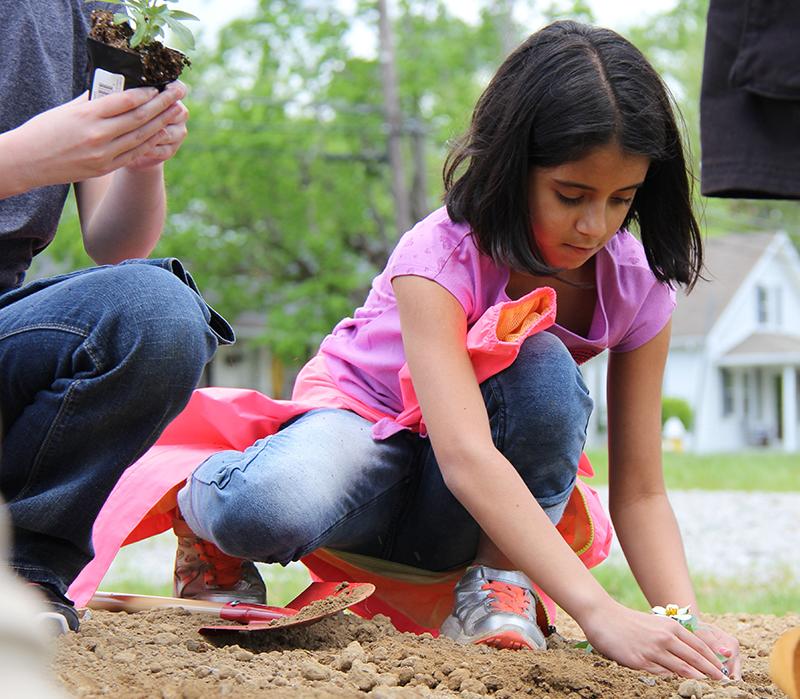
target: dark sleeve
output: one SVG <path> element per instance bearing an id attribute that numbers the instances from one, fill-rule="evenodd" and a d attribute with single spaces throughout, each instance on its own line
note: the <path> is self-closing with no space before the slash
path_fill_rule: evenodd
<path id="1" fill-rule="evenodd" d="M 702 154 L 701 187 L 703 195 L 722 197 L 800 199 L 800 2 L 780 0 L 711 0 L 709 7 L 701 95 L 701 138 Z"/>

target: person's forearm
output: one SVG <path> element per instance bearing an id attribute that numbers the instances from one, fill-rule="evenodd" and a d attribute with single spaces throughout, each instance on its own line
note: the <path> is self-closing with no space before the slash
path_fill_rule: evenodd
<path id="1" fill-rule="evenodd" d="M 126 259 L 147 257 L 156 245 L 162 232 L 166 213 L 166 198 L 163 175 L 163 166 L 159 165 L 144 171 L 132 171 L 126 168 L 116 171 L 88 221 L 84 223 L 84 242 L 88 255 L 99 264 L 114 264 Z M 88 181 L 80 186 L 93 186 Z"/>
<path id="2" fill-rule="evenodd" d="M 471 456 L 461 459 L 449 470 L 452 475 L 447 480 L 448 487 L 479 524 L 484 532 L 504 555 L 537 584 L 580 624 L 599 607 L 613 602 L 560 535 L 511 464 L 497 450 L 487 450 L 482 461 L 473 450 Z"/>
<path id="3" fill-rule="evenodd" d="M 24 139 L 24 132 L 20 128 L 0 134 L 0 200 L 20 194 L 38 185 L 27 180 L 26 175 L 27 169 L 23 167 L 25 150 Z"/>
<path id="4" fill-rule="evenodd" d="M 681 536 L 673 511 L 665 494 L 655 494 L 624 503 L 615 505 L 612 498 L 611 514 L 617 535 L 631 569 L 649 603 L 654 606 L 672 603 L 691 607 L 694 612 L 698 612 L 696 599 L 690 580 Z"/>

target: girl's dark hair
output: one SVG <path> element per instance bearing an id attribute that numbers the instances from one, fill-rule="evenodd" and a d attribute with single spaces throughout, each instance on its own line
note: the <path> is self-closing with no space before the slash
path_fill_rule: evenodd
<path id="1" fill-rule="evenodd" d="M 694 286 L 702 268 L 702 238 L 690 204 L 692 188 L 678 128 L 667 88 L 657 73 L 636 47 L 613 31 L 569 21 L 556 21 L 532 35 L 505 60 L 476 104 L 469 131 L 452 149 L 444 165 L 445 202 L 450 219 L 470 224 L 480 250 L 496 262 L 533 275 L 551 275 L 558 272 L 544 263 L 531 235 L 528 205 L 528 179 L 532 168 L 553 166 L 581 159 L 594 148 L 616 141 L 625 153 L 648 156 L 651 163 L 644 183 L 638 190 L 623 226 L 636 221 L 650 268 L 660 281 Z"/>

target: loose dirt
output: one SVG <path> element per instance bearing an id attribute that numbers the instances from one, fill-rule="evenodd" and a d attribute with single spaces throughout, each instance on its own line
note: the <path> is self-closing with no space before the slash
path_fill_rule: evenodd
<path id="1" fill-rule="evenodd" d="M 773 685 L 768 676 L 768 653 L 777 636 L 789 627 L 800 625 L 800 614 L 781 617 L 727 614 L 710 619 L 740 639 L 744 662 L 744 681 L 725 684 L 658 678 L 620 666 L 600 656 L 572 647 L 583 636 L 575 623 L 560 616 L 557 637 L 551 637 L 551 648 L 544 652 L 497 650 L 482 646 L 461 646 L 447 639 L 398 633 L 384 616 L 368 621 L 344 612 L 311 625 L 250 634 L 233 634 L 205 639 L 196 630 L 212 620 L 182 610 L 161 610 L 131 614 L 93 611 L 78 634 L 68 634 L 60 639 L 54 669 L 67 690 L 77 697 L 106 697 L 182 699 L 274 697 L 371 697 L 375 699 L 453 697 L 507 699 L 532 696 L 553 699 L 683 698 L 722 699 L 783 698 L 784 694 Z"/>

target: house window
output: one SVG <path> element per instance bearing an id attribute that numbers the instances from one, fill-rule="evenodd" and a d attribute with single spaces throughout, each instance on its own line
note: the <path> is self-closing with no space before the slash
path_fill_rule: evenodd
<path id="1" fill-rule="evenodd" d="M 754 401 L 753 409 L 754 408 L 753 416 L 760 420 L 761 420 L 764 414 L 763 405 L 763 383 L 763 371 L 759 368 L 754 371 L 753 393 Z"/>
<path id="2" fill-rule="evenodd" d="M 769 297 L 767 288 L 759 285 L 756 289 L 756 305 L 757 323 L 761 326 L 766 325 L 769 319 L 769 310 L 768 305 L 769 301 Z"/>
<path id="3" fill-rule="evenodd" d="M 800 415 L 800 369 L 796 370 L 795 384 L 796 388 L 797 414 Z"/>
<path id="4" fill-rule="evenodd" d="M 770 287 L 762 286 L 756 286 L 756 315 L 757 324 L 762 327 L 767 326 L 778 327 L 782 324 L 783 308 L 783 289 L 779 286 Z"/>
<path id="5" fill-rule="evenodd" d="M 734 377 L 731 369 L 721 368 L 722 400 L 722 413 L 723 417 L 732 415 L 734 411 Z"/>
<path id="6" fill-rule="evenodd" d="M 220 353 L 222 356 L 224 364 L 228 367 L 234 368 L 242 364 L 245 360 L 244 353 L 238 350 L 230 350 Z"/>
<path id="7" fill-rule="evenodd" d="M 743 413 L 745 417 L 749 417 L 751 414 L 751 396 L 753 389 L 753 383 L 754 383 L 752 371 L 747 371 L 743 376 Z"/>

